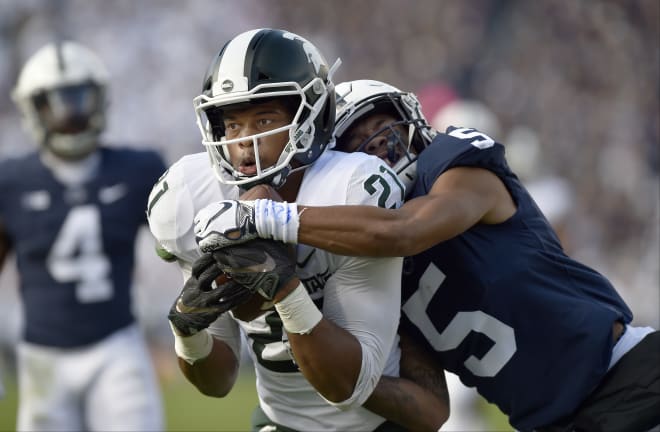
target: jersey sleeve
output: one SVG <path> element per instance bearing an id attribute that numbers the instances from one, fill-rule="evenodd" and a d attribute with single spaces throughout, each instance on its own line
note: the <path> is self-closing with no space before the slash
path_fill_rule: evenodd
<path id="1" fill-rule="evenodd" d="M 497 176 L 502 178 L 512 174 L 506 162 L 504 147 L 488 136 L 474 129 L 449 127 L 446 134 L 438 134 L 431 144 L 421 153 L 418 159 L 418 180 L 415 185 L 415 196 L 424 195 L 429 191 L 436 180 L 444 172 L 455 167 L 474 167 L 486 169 L 494 172 Z"/>
<path id="2" fill-rule="evenodd" d="M 361 369 L 352 395 L 346 400 L 339 402 L 325 401 L 340 409 L 349 409 L 362 405 L 374 390 L 383 372 L 396 337 L 400 314 L 400 285 L 402 265 L 402 258 L 396 257 L 389 258 L 339 257 L 343 262 L 341 266 L 326 283 L 322 310 L 324 317 L 350 332 L 360 343 L 362 352 Z"/>
<path id="3" fill-rule="evenodd" d="M 305 177 L 297 198 L 298 204 L 313 206 L 319 206 L 343 204 L 350 205 L 368 205 L 386 208 L 396 208 L 401 205 L 405 196 L 405 188 L 394 172 L 378 157 L 361 153 L 345 153 L 328 150 L 309 168 L 310 172 Z"/>
<path id="4" fill-rule="evenodd" d="M 325 284 L 322 313 L 324 317 L 351 333 L 360 342 L 362 354 L 360 373 L 352 395 L 346 400 L 335 403 L 326 399 L 327 403 L 343 410 L 361 406 L 372 393 L 383 372 L 396 337 L 400 311 L 400 289 L 402 258 L 394 257 L 380 258 L 339 256 L 316 250 L 327 258 L 330 267 L 337 269 Z M 344 204 L 377 206 L 385 208 L 398 208 L 405 197 L 405 189 L 393 171 L 377 157 L 355 153 L 328 161 L 319 178 L 318 190 L 325 190 L 324 196 L 330 199 L 340 199 Z M 336 176 L 334 180 L 323 176 Z M 328 193 L 330 187 L 338 189 Z"/>
<path id="5" fill-rule="evenodd" d="M 185 171 L 180 163 L 176 163 L 156 182 L 149 195 L 147 210 L 147 217 L 150 230 L 157 242 L 157 246 L 160 250 L 159 254 L 167 253 L 180 259 L 192 263 L 196 258 L 196 252 L 197 246 L 194 241 L 193 225 L 194 209 L 191 195 L 185 180 Z"/>
<path id="6" fill-rule="evenodd" d="M 348 185 L 348 190 L 346 204 L 353 205 L 370 205 L 385 208 L 397 208 L 402 205 L 405 195 L 405 188 L 394 172 L 379 158 L 368 155 L 352 173 Z"/>

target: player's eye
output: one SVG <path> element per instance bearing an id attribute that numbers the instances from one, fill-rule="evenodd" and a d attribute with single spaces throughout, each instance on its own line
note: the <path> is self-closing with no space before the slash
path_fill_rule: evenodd
<path id="1" fill-rule="evenodd" d="M 269 126 L 274 123 L 274 120 L 273 120 L 269 118 L 263 118 L 258 120 L 258 124 L 260 128 L 268 127 Z"/>

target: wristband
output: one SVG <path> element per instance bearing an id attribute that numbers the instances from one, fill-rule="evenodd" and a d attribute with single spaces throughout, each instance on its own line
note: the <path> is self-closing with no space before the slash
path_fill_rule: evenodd
<path id="1" fill-rule="evenodd" d="M 213 339 L 209 332 L 205 329 L 198 332 L 191 336 L 180 336 L 174 326 L 170 321 L 170 326 L 175 337 L 175 351 L 178 356 L 191 365 L 196 361 L 207 357 L 213 349 Z"/>
<path id="2" fill-rule="evenodd" d="M 287 332 L 295 334 L 309 334 L 313 329 L 321 320 L 323 316 L 311 299 L 302 283 L 300 283 L 296 288 L 283 299 L 276 303 L 275 307 L 282 321 L 283 326 Z"/>
<path id="3" fill-rule="evenodd" d="M 268 199 L 258 199 L 254 201 L 254 222 L 259 236 L 263 238 L 278 240 L 287 243 L 297 243 L 298 238 L 299 220 L 296 203 L 291 203 L 275 201 Z"/>

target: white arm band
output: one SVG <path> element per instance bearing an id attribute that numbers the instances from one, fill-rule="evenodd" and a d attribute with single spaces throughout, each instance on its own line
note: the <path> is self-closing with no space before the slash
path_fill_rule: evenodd
<path id="1" fill-rule="evenodd" d="M 296 203 L 279 202 L 268 199 L 258 199 L 254 201 L 255 221 L 255 226 L 260 237 L 265 238 L 270 238 L 288 243 L 297 243 L 298 238 L 299 220 L 299 216 Z"/>
<path id="2" fill-rule="evenodd" d="M 180 336 L 171 322 L 169 323 L 175 338 L 175 351 L 178 356 L 191 365 L 196 361 L 207 357 L 211 353 L 213 346 L 213 338 L 209 332 L 205 329 L 191 336 Z"/>
<path id="3" fill-rule="evenodd" d="M 323 316 L 311 299 L 302 283 L 300 283 L 296 288 L 283 299 L 276 303 L 275 307 L 282 321 L 283 326 L 287 332 L 295 334 L 309 334 L 313 329 L 321 320 Z"/>

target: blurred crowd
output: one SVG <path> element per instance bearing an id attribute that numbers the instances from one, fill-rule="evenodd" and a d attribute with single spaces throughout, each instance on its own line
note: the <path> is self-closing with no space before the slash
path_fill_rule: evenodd
<path id="1" fill-rule="evenodd" d="M 105 138 L 108 142 L 158 148 L 170 163 L 187 153 L 202 151 L 192 106 L 208 63 L 229 37 L 245 29 L 260 27 L 286 28 L 309 38 L 328 55 L 330 64 L 339 56 L 343 63 L 335 80 L 366 78 L 378 79 L 418 93 L 428 119 L 440 129 L 450 122 L 466 122 L 461 126 L 479 126 L 506 146 L 512 166 L 537 194 L 539 203 L 553 219 L 570 254 L 609 277 L 636 313 L 635 324 L 660 327 L 659 227 L 660 223 L 660 106 L 660 3 L 656 0 L 539 0 L 407 0 L 335 0 L 331 1 L 261 0 L 114 0 L 0 0 L 0 159 L 25 152 L 34 145 L 21 129 L 19 114 L 9 96 L 22 62 L 39 47 L 56 36 L 72 38 L 92 48 L 103 58 L 111 73 L 109 125 Z M 140 255 L 151 269 L 139 268 L 137 294 L 140 299 L 155 298 L 146 293 L 166 290 L 161 306 L 139 300 L 146 325 L 167 330 L 165 313 L 174 295 L 171 269 L 157 263 L 149 239 L 145 237 Z M 6 271 L 1 276 L 0 309 L 8 309 L 7 291 L 15 289 L 13 276 Z M 2 310 L 3 321 L 13 317 Z"/>

